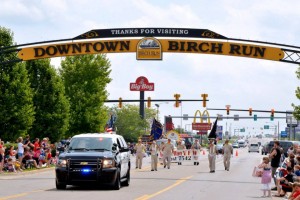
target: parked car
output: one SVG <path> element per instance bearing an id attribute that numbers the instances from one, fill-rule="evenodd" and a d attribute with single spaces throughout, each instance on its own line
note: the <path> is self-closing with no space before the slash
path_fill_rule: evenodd
<path id="1" fill-rule="evenodd" d="M 282 140 L 281 140 L 279 140 L 279 145 L 282 149 L 282 153 L 283 152 L 285 157 L 287 157 L 287 153 L 289 148 L 295 144 L 293 143 L 298 143 L 299 145 L 299 141 Z M 274 141 L 270 141 L 266 149 L 267 152 L 270 153 L 272 148 L 274 147 Z"/>
<path id="2" fill-rule="evenodd" d="M 239 146 L 238 142 L 234 142 L 232 145 L 233 148 L 239 148 Z"/>
<path id="3" fill-rule="evenodd" d="M 246 143 L 243 141 L 239 141 L 238 144 L 239 148 L 242 147 L 246 147 Z"/>
<path id="4" fill-rule="evenodd" d="M 223 148 L 224 144 L 223 143 L 219 143 L 215 146 L 217 147 L 218 153 L 222 153 Z"/>
<path id="5" fill-rule="evenodd" d="M 259 153 L 259 144 L 257 143 L 251 143 L 250 145 L 249 143 L 248 150 L 249 154 L 251 152 L 255 152 Z"/>
<path id="6" fill-rule="evenodd" d="M 269 142 L 266 142 L 266 143 L 262 145 L 261 152 L 262 155 L 266 155 L 270 152 L 268 152 L 268 148 Z"/>

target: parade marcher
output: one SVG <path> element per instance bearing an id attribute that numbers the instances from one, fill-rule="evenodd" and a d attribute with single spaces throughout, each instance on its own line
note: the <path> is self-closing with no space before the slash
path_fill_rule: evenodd
<path id="1" fill-rule="evenodd" d="M 210 173 L 214 173 L 215 172 L 216 156 L 218 152 L 217 149 L 216 145 L 214 143 L 214 139 L 210 139 L 209 142 L 208 157 L 209 163 Z"/>
<path id="2" fill-rule="evenodd" d="M 199 165 L 199 152 L 201 148 L 201 146 L 198 139 L 197 138 L 191 147 L 192 151 L 193 151 L 194 161 L 194 165 Z"/>
<path id="3" fill-rule="evenodd" d="M 164 169 L 167 165 L 168 169 L 170 169 L 171 159 L 172 153 L 173 155 L 174 147 L 172 143 L 171 145 L 171 139 L 168 139 L 168 142 L 165 144 L 164 145 L 162 148 L 163 152 L 163 159 Z M 167 163 L 166 161 L 167 159 Z"/>
<path id="4" fill-rule="evenodd" d="M 153 141 L 150 147 L 151 157 L 151 171 L 155 171 L 153 170 L 157 171 L 158 157 L 159 148 L 155 141 Z"/>
<path id="5" fill-rule="evenodd" d="M 279 141 L 274 141 L 274 147 L 273 147 L 269 156 L 270 160 L 271 158 L 271 162 L 272 176 L 274 181 L 275 187 L 271 189 L 273 190 L 277 190 L 277 184 L 276 177 L 274 176 L 278 167 L 279 167 L 281 155 L 281 151 L 279 147 Z"/>
<path id="6" fill-rule="evenodd" d="M 233 149 L 232 145 L 229 144 L 229 140 L 227 139 L 226 139 L 222 149 L 223 157 L 223 159 L 225 170 L 229 171 L 230 165 L 230 160 L 233 153 Z"/>
<path id="7" fill-rule="evenodd" d="M 137 144 L 136 144 L 134 148 L 136 152 L 136 170 L 137 168 L 141 169 L 142 167 L 142 162 L 145 152 L 145 147 L 142 143 L 142 141 L 143 140 L 139 139 Z"/>
<path id="8" fill-rule="evenodd" d="M 181 156 L 183 155 L 183 151 L 187 148 L 186 147 L 182 141 L 179 141 L 177 147 L 178 154 Z M 178 165 L 182 165 L 182 163 L 180 159 L 178 162 Z"/>

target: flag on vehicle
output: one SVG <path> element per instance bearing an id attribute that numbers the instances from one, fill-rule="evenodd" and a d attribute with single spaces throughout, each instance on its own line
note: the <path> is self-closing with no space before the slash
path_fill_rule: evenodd
<path id="1" fill-rule="evenodd" d="M 155 140 L 159 139 L 162 135 L 162 124 L 154 118 L 153 121 L 151 129 L 150 140 Z"/>

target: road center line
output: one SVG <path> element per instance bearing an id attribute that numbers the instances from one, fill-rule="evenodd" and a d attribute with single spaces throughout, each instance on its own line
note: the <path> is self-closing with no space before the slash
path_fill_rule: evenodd
<path id="1" fill-rule="evenodd" d="M 187 176 L 189 177 L 182 178 L 177 181 L 172 185 L 167 187 L 166 188 L 159 191 L 153 194 L 149 195 L 144 195 L 134 200 L 147 200 L 156 196 L 173 188 L 177 186 L 190 179 L 193 176 Z"/>
<path id="2" fill-rule="evenodd" d="M 5 200 L 17 198 L 25 196 L 31 194 L 29 193 L 41 192 L 45 190 L 36 190 L 34 191 L 33 191 L 22 193 L 9 196 L 4 197 L 0 197 L 0 200 Z"/>

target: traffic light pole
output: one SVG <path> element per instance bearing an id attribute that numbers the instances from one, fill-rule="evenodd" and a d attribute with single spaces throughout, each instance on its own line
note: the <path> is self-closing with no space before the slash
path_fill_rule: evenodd
<path id="1" fill-rule="evenodd" d="M 140 115 L 143 120 L 145 118 L 144 107 L 144 91 L 140 91 Z"/>

